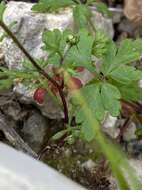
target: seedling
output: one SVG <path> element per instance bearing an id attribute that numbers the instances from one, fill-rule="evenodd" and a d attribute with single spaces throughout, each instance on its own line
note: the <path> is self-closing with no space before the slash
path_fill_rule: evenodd
<path id="1" fill-rule="evenodd" d="M 89 141 L 96 139 L 102 150 L 109 160 L 111 164 L 113 172 L 118 178 L 119 184 L 122 189 L 127 189 L 128 185 L 125 178 L 122 174 L 122 168 L 129 172 L 129 182 L 131 185 L 132 189 L 141 189 L 141 186 L 139 182 L 133 174 L 133 171 L 129 165 L 124 155 L 103 136 L 100 130 L 99 125 L 104 119 L 107 112 L 113 116 L 119 116 L 121 109 L 121 103 L 123 100 L 128 101 L 135 101 L 142 100 L 142 90 L 138 85 L 138 81 L 142 79 L 142 71 L 136 69 L 131 63 L 139 59 L 142 52 L 142 39 L 124 39 L 118 46 L 102 32 L 97 29 L 92 22 L 92 12 L 90 6 L 94 4 L 99 11 L 106 15 L 108 12 L 104 4 L 99 4 L 94 0 L 62 0 L 58 1 L 52 0 L 40 0 L 39 3 L 35 4 L 32 9 L 37 12 L 55 12 L 62 8 L 69 7 L 73 9 L 74 23 L 74 30 L 72 31 L 67 29 L 62 32 L 57 29 L 43 32 L 42 38 L 43 44 L 44 42 L 43 50 L 48 52 L 48 60 L 35 60 L 25 49 L 14 35 L 2 21 L 3 7 L 3 3 L 0 7 L 0 25 L 23 52 L 30 62 L 26 61 L 23 65 L 23 69 L 19 71 L 15 70 L 8 70 L 7 68 L 1 67 L 0 76 L 2 79 L 0 82 L 0 88 L 10 87 L 15 79 L 22 79 L 23 83 L 30 84 L 34 81 L 33 85 L 36 89 L 34 96 L 34 100 L 43 105 L 45 93 L 51 92 L 55 97 L 61 101 L 64 114 L 64 121 L 66 129 L 55 135 L 52 139 L 57 140 L 67 134 L 66 139 L 69 143 L 74 142 L 75 138 L 80 138 Z M 83 72 L 87 70 L 94 76 L 88 83 L 83 84 L 78 74 Z M 52 69 L 48 73 L 45 71 L 49 64 L 52 64 Z M 66 93 L 70 93 L 70 99 L 68 103 L 67 101 Z M 93 58 L 94 57 L 100 60 L 99 66 Z M 72 119 L 75 118 L 74 124 L 72 126 Z M 116 165 L 120 163 L 120 166 Z"/>

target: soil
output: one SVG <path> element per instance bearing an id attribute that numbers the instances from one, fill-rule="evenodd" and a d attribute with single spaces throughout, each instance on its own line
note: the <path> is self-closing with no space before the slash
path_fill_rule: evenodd
<path id="1" fill-rule="evenodd" d="M 68 145 L 61 142 L 61 141 L 55 144 L 48 142 L 49 138 L 59 130 L 62 128 L 63 120 L 52 120 L 44 117 L 37 108 L 33 105 L 27 105 L 20 102 L 17 96 L 10 90 L 8 91 L 0 91 L 0 117 L 3 122 L 8 121 L 6 125 L 7 127 L 3 128 L 0 122 L 0 141 L 2 141 L 35 157 L 55 168 L 77 182 L 91 190 L 112 190 L 111 173 L 107 162 L 99 150 L 99 146 L 92 144 L 87 144 L 83 142 L 79 141 L 76 142 L 72 145 Z M 28 147 L 25 146 L 23 139 L 27 139 L 23 135 L 22 130 L 24 126 L 31 114 L 31 112 L 38 112 L 39 115 L 44 118 L 50 127 L 46 130 L 44 140 L 39 146 L 39 150 L 32 148 L 30 148 L 34 146 L 38 146 L 32 144 Z M 118 22 L 114 24 L 115 33 L 114 38 L 115 41 L 119 41 L 127 37 L 131 37 L 135 38 L 141 36 L 142 32 L 142 29 L 129 21 L 122 13 Z M 109 7 L 119 8 L 123 9 L 124 3 L 122 0 L 103 0 Z M 121 113 L 121 119 L 128 120 L 129 115 Z M 137 110 L 139 119 L 142 121 L 141 114 L 141 110 Z M 13 135 L 14 140 L 9 139 L 8 133 Z M 36 0 L 22 0 L 28 2 L 36 2 Z M 137 67 L 141 68 L 141 62 L 137 62 Z M 10 126 L 14 132 L 11 132 L 8 126 Z M 123 139 L 120 139 L 121 143 L 123 147 Z M 26 144 L 30 142 L 25 141 Z"/>

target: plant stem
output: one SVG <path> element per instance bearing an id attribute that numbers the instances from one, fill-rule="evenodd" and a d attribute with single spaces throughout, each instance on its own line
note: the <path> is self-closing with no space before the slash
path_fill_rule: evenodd
<path id="1" fill-rule="evenodd" d="M 65 48 L 64 54 L 63 55 L 60 60 L 60 65 L 64 65 L 63 64 L 68 53 L 72 46 L 71 45 L 67 45 Z"/>
<path id="2" fill-rule="evenodd" d="M 88 22 L 90 25 L 94 33 L 96 33 L 96 29 L 93 22 L 92 21 L 90 17 L 88 20 Z"/>
<path id="3" fill-rule="evenodd" d="M 58 83 L 53 79 L 50 76 L 44 69 L 42 69 L 34 59 L 27 51 L 22 45 L 17 38 L 5 24 L 6 23 L 3 23 L 0 19 L 0 25 L 7 34 L 11 37 L 14 42 L 24 54 L 30 61 L 35 68 L 36 68 L 38 72 L 42 75 L 48 80 L 58 89 L 60 97 L 62 101 L 64 112 L 64 122 L 67 123 L 68 123 L 69 120 L 68 115 L 68 109 L 66 100 L 62 89 Z"/>

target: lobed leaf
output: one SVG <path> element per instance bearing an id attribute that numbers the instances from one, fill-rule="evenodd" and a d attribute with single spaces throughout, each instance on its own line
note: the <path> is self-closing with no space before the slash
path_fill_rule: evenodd
<path id="1" fill-rule="evenodd" d="M 120 44 L 119 47 L 115 47 L 117 46 L 113 43 L 115 42 L 110 41 L 109 45 L 107 47 L 108 49 L 106 55 L 105 54 L 101 70 L 105 76 L 109 75 L 112 71 L 113 70 L 122 65 L 130 64 L 132 62 L 138 60 L 142 52 L 142 39 L 135 40 L 129 39 L 125 39 L 127 40 L 123 40 Z"/>

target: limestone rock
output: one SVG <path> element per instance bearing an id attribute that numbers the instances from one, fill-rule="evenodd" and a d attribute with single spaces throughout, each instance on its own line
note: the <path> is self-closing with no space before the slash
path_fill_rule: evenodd
<path id="1" fill-rule="evenodd" d="M 47 132 L 49 127 L 47 120 L 39 113 L 37 112 L 33 112 L 25 122 L 23 127 L 21 131 L 21 135 L 23 138 L 29 145 L 34 151 L 38 152 L 40 151 L 42 147 L 44 142 L 44 138 L 47 136 Z"/>
<path id="2" fill-rule="evenodd" d="M 30 54 L 36 58 L 46 58 L 46 53 L 41 49 L 42 45 L 41 39 L 42 33 L 45 30 L 52 30 L 56 28 L 63 30 L 63 29 L 72 27 L 73 22 L 72 11 L 72 10 L 68 8 L 61 12 L 55 14 L 48 13 L 44 14 L 38 13 L 34 13 L 31 9 L 33 5 L 32 3 L 17 2 L 11 1 L 7 4 L 7 7 L 4 13 L 4 22 L 8 25 L 14 21 L 18 23 L 14 26 L 13 31 L 14 33 L 23 45 L 29 52 Z M 3 45 L 3 50 L 5 55 L 5 59 L 7 64 L 10 68 L 18 67 L 18 69 L 21 65 L 21 61 L 24 57 L 21 52 L 14 44 L 11 39 L 8 38 L 4 40 Z M 94 16 L 94 22 L 97 28 L 101 29 L 111 37 L 113 36 L 112 20 L 104 18 L 101 14 L 94 11 L 93 10 Z"/>

